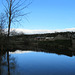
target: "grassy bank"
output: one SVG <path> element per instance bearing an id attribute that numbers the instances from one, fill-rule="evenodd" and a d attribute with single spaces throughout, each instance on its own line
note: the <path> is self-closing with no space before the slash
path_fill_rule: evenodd
<path id="1" fill-rule="evenodd" d="M 72 47 L 72 41 L 70 40 L 57 40 L 53 41 L 39 41 L 38 43 L 38 47 L 46 49 L 69 49 L 67 48 Z"/>

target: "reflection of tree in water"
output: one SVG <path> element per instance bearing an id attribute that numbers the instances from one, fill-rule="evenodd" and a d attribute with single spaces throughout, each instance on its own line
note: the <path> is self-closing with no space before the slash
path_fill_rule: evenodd
<path id="1" fill-rule="evenodd" d="M 6 55 L 4 52 L 0 52 L 0 69 L 1 75 L 5 75 L 3 73 L 5 69 L 4 67 L 7 66 L 6 58 L 5 54 Z"/>
<path id="2" fill-rule="evenodd" d="M 0 60 L 1 60 L 0 69 L 1 75 L 11 75 L 13 71 L 14 73 L 16 66 L 16 62 L 14 57 L 11 57 L 9 54 L 9 60 L 6 60 L 8 59 L 7 54 L 6 52 L 5 55 L 4 53 L 1 57 L 0 55 L 1 59 Z M 11 73 L 8 73 L 8 66 L 9 68 L 9 72 Z M 8 62 L 9 61 L 9 64 Z"/>

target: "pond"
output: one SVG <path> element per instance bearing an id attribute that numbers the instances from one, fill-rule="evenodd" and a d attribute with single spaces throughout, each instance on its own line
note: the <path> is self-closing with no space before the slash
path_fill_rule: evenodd
<path id="1" fill-rule="evenodd" d="M 64 54 L 51 53 L 47 52 L 49 53 L 42 51 L 38 51 L 22 50 L 24 51 L 20 50 L 17 50 L 13 52 L 9 52 L 9 63 L 7 66 L 7 58 L 8 60 L 7 55 L 7 53 L 5 53 L 2 57 L 2 58 L 3 65 L 1 65 L 1 75 L 75 75 L 75 58 L 74 54 L 73 56 L 64 55 Z M 8 68 L 9 66 L 10 74 L 8 74 L 8 73 Z"/>

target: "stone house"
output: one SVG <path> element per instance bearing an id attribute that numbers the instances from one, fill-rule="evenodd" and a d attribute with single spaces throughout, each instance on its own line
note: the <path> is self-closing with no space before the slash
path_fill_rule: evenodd
<path id="1" fill-rule="evenodd" d="M 63 36 L 63 35 L 58 34 L 54 39 L 55 40 L 64 40 L 69 38 Z"/>

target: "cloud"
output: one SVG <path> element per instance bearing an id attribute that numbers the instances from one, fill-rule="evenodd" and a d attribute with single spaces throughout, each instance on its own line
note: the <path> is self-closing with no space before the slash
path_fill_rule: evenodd
<path id="1" fill-rule="evenodd" d="M 24 29 L 17 28 L 16 30 L 16 28 L 12 28 L 11 31 L 15 30 L 15 31 L 19 33 L 22 32 L 25 34 L 39 34 L 48 33 L 61 32 L 71 31 L 75 32 L 75 28 L 71 28 L 61 29 L 51 30 L 47 30 L 39 29 L 41 30 L 36 30 Z"/>

